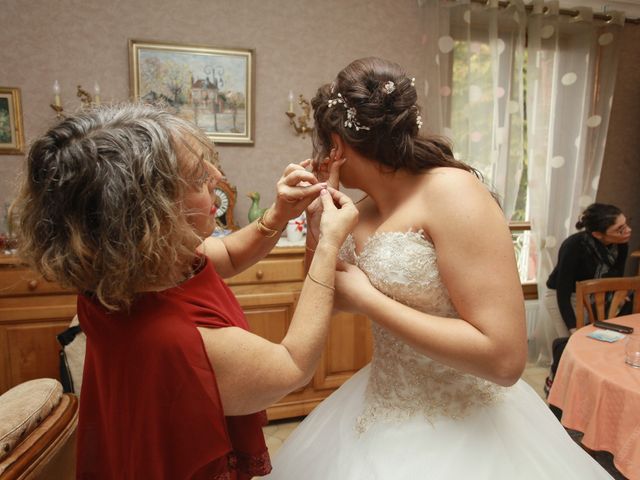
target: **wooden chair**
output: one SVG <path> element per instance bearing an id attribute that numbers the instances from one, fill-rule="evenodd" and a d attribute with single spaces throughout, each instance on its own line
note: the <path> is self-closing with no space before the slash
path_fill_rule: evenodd
<path id="1" fill-rule="evenodd" d="M 634 277 L 621 277 L 594 279 L 576 282 L 576 328 L 580 328 L 585 325 L 585 309 L 591 323 L 597 320 L 606 320 L 616 317 L 629 295 L 633 292 L 633 304 L 632 313 L 640 313 L 640 276 Z M 610 302 L 607 306 L 607 293 L 612 293 Z"/>
<path id="2" fill-rule="evenodd" d="M 0 480 L 75 480 L 76 429 L 78 418 L 78 400 L 74 395 L 62 393 L 62 386 L 57 380 L 44 378 L 25 382 L 11 389 L 0 397 Z"/>

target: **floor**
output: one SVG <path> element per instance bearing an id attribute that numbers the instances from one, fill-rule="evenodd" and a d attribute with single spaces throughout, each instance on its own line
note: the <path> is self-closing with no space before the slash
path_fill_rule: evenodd
<path id="1" fill-rule="evenodd" d="M 264 428 L 265 437 L 269 451 L 272 456 L 277 452 L 290 433 L 295 429 L 302 419 L 296 419 L 292 421 L 290 420 L 276 421 L 272 422 Z M 548 374 L 548 368 L 538 367 L 530 364 L 525 370 L 522 377 L 543 399 L 545 398 L 543 390 L 545 379 Z"/>

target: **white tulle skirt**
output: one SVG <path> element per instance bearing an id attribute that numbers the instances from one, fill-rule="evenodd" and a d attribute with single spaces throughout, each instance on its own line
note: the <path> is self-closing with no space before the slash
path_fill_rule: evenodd
<path id="1" fill-rule="evenodd" d="M 370 369 L 367 365 L 313 411 L 289 437 L 273 460 L 273 470 L 267 479 L 300 480 L 412 480 L 426 479 L 523 480 L 607 479 L 611 476 L 573 441 L 537 394 L 522 380 L 506 390 L 494 404 L 481 407 L 461 419 L 442 417 L 428 421 L 421 415 L 399 422 L 376 421 L 362 435 L 355 430 L 356 419 L 362 412 L 365 392 Z"/>

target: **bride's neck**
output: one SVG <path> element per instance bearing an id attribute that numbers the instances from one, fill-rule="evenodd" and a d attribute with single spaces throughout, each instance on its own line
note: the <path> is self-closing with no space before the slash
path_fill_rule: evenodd
<path id="1" fill-rule="evenodd" d="M 412 196 L 421 180 L 421 175 L 408 172 L 404 170 L 400 170 L 392 173 L 383 173 L 376 169 L 370 172 L 363 179 L 360 189 L 364 191 L 374 202 L 381 216 L 385 218 L 389 216 L 405 201 Z"/>

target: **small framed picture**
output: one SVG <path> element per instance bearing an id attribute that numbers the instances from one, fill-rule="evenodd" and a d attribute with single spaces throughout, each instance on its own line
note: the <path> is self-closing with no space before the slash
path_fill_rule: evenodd
<path id="1" fill-rule="evenodd" d="M 254 51 L 249 49 L 231 49 L 191 45 L 181 45 L 135 40 L 129 40 L 131 86 L 133 97 L 144 102 L 162 104 L 173 113 L 198 125 L 215 143 L 238 144 L 254 144 Z"/>
<path id="2" fill-rule="evenodd" d="M 0 154 L 20 154 L 24 152 L 24 137 L 21 102 L 20 93 L 20 89 L 15 87 L 0 87 Z"/>

